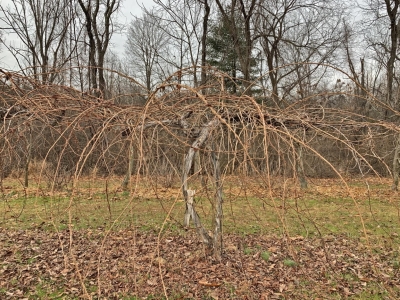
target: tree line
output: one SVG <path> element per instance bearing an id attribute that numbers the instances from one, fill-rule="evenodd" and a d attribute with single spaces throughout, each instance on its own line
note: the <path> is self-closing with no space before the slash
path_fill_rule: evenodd
<path id="1" fill-rule="evenodd" d="M 353 82 L 339 82 L 360 93 L 365 89 L 388 104 L 389 108 L 397 109 L 398 103 L 397 99 L 398 81 L 395 68 L 398 58 L 399 21 L 398 12 L 399 1 L 384 1 L 370 0 L 349 4 L 345 1 L 301 0 L 228 0 L 224 1 L 192 0 L 155 0 L 150 10 L 145 8 L 128 24 L 123 24 L 120 20 L 122 0 L 61 1 L 47 0 L 12 0 L 7 4 L 0 4 L 2 27 L 2 51 L 9 51 L 14 57 L 22 74 L 35 77 L 43 82 L 61 84 L 77 88 L 84 92 L 96 92 L 105 97 L 112 97 L 117 85 L 105 69 L 111 69 L 133 76 L 150 92 L 170 75 L 183 68 L 197 66 L 190 77 L 180 79 L 197 86 L 208 82 L 202 67 L 211 65 L 240 80 L 240 85 L 226 86 L 233 93 L 246 91 L 282 107 L 315 92 L 330 89 L 338 85 L 341 75 L 327 69 L 327 64 L 349 73 Z M 124 54 L 117 55 L 110 46 L 114 34 L 122 32 L 126 39 Z M 262 91 L 249 88 L 251 82 L 266 74 Z M 6 33 L 12 33 L 18 36 L 20 43 L 8 44 Z M 371 110 L 370 106 L 360 101 L 360 109 Z M 391 115 L 387 110 L 385 116 Z"/>
<path id="2" fill-rule="evenodd" d="M 181 99 L 184 85 L 200 89 L 203 95 L 222 92 L 226 95 L 251 97 L 259 104 L 275 111 L 295 109 L 307 120 L 335 110 L 348 112 L 354 122 L 389 122 L 396 127 L 399 107 L 399 86 L 396 66 L 398 62 L 399 18 L 398 8 L 400 1 L 388 1 L 368 0 L 350 4 L 346 1 L 302 0 L 215 0 L 155 0 L 151 8 L 142 7 L 140 15 L 134 17 L 128 25 L 119 20 L 124 3 L 119 0 L 83 0 L 65 1 L 43 0 L 12 0 L 7 4 L 0 4 L 2 52 L 8 51 L 15 57 L 19 70 L 1 70 L 3 89 L 11 85 L 20 97 L 39 85 L 73 89 L 76 97 L 86 97 L 94 102 L 109 101 L 116 105 L 142 107 L 155 97 Z M 383 153 L 375 156 L 385 157 L 381 173 L 396 176 L 399 161 L 398 138 L 388 134 Z M 124 53 L 117 55 L 111 47 L 113 35 L 122 32 L 126 39 Z M 352 131 L 352 144 L 356 144 L 369 133 L 365 128 Z M 4 109 L 17 102 L 13 96 L 3 94 Z M 7 32 L 17 34 L 21 43 L 7 44 Z M 62 112 L 52 124 L 56 125 L 68 112 Z M 95 136 L 96 128 L 92 123 L 89 135 Z M 242 121 L 249 119 L 244 112 L 240 117 Z M 391 159 L 393 164 L 392 169 L 386 166 Z M 333 148 L 324 150 L 331 156 Z M 319 109 L 324 112 L 312 113 Z"/>

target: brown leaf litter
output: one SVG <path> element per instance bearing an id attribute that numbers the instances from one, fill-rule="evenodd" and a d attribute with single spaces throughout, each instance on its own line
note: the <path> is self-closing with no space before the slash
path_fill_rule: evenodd
<path id="1" fill-rule="evenodd" d="M 101 299 L 137 299 L 151 296 L 155 299 L 165 299 L 165 294 L 170 299 L 313 299 L 350 298 L 354 296 L 377 294 L 383 299 L 400 298 L 399 245 L 393 242 L 376 249 L 369 248 L 360 239 L 350 239 L 344 236 L 332 236 L 316 239 L 309 239 L 301 237 L 284 238 L 250 235 L 246 236 L 224 235 L 225 250 L 222 262 L 217 262 L 206 256 L 204 248 L 195 235 L 190 232 L 182 235 L 164 234 L 158 240 L 158 234 L 128 230 L 115 232 L 93 231 L 62 231 L 58 233 L 41 230 L 8 230 L 0 228 L 0 299 L 38 299 L 46 294 L 46 299 L 78 299 L 82 298 Z"/>

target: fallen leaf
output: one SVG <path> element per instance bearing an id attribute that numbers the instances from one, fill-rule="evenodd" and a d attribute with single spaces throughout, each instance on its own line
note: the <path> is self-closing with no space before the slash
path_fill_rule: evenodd
<path id="1" fill-rule="evenodd" d="M 198 282 L 200 285 L 212 287 L 217 287 L 221 286 L 221 283 L 213 282 L 209 282 L 205 280 L 201 280 Z"/>
<path id="2" fill-rule="evenodd" d="M 157 281 L 153 279 L 148 279 L 147 282 L 148 285 L 152 286 L 156 286 L 157 285 Z"/>
<path id="3" fill-rule="evenodd" d="M 162 266 L 166 264 L 166 260 L 164 258 L 160 257 L 156 257 L 154 260 L 155 263 L 160 265 Z"/>

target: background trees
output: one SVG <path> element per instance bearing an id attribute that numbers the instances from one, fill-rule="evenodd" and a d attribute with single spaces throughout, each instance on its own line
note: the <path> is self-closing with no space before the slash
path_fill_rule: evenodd
<path id="1" fill-rule="evenodd" d="M 222 16 L 224 26 L 228 27 L 232 43 L 232 48 L 236 51 L 236 56 L 239 61 L 245 86 L 245 91 L 249 94 L 251 90 L 247 88 L 249 87 L 251 78 L 251 68 L 252 54 L 254 42 L 254 36 L 252 33 L 252 24 L 253 14 L 256 6 L 257 0 L 250 0 L 246 1 L 242 0 L 239 1 L 233 0 L 225 4 L 221 0 L 216 1 L 219 11 Z"/>
<path id="2" fill-rule="evenodd" d="M 327 73 L 324 64 L 330 64 L 350 71 L 354 80 L 361 84 L 359 72 L 363 69 L 363 85 L 372 87 L 374 96 L 381 97 L 393 109 L 397 110 L 397 82 L 396 69 L 398 41 L 398 1 L 369 1 L 360 3 L 360 8 L 346 8 L 342 1 L 296 0 L 271 0 L 267 1 L 247 0 L 217 1 L 212 3 L 203 0 L 167 1 L 155 1 L 153 9 L 145 9 L 134 18 L 127 31 L 127 52 L 116 54 L 127 57 L 134 72 L 142 77 L 146 87 L 154 88 L 155 84 L 180 69 L 193 66 L 195 70 L 189 80 L 198 85 L 200 74 L 203 84 L 206 80 L 198 67 L 215 66 L 249 85 L 256 76 L 269 72 L 261 83 L 268 92 L 263 94 L 279 106 L 286 101 L 304 98 L 313 89 L 334 88 L 337 79 L 334 72 Z M 7 36 L 3 36 L 3 49 L 12 52 L 24 73 L 41 77 L 42 81 L 54 82 L 56 72 L 60 83 L 78 87 L 83 91 L 96 91 L 103 95 L 108 84 L 105 73 L 107 51 L 117 25 L 117 16 L 120 1 L 51 1 L 24 1 L 14 0 L 1 5 L 1 21 L 6 32 L 14 31 L 18 36 L 22 44 L 7 43 Z M 355 18 L 359 12 L 363 12 L 363 31 Z M 62 74 L 54 71 L 69 67 Z M 90 66 L 88 71 L 82 72 L 82 66 Z M 365 45 L 361 50 L 353 45 Z"/>
<path id="3" fill-rule="evenodd" d="M 244 53 L 247 47 L 245 39 L 245 25 L 238 11 L 237 10 L 232 18 L 235 20 L 236 31 L 232 33 L 231 25 L 232 26 L 230 19 L 220 13 L 217 13 L 217 18 L 211 25 L 207 40 L 208 52 L 208 58 L 207 63 L 228 74 L 232 78 L 242 78 L 242 93 L 244 89 L 243 82 L 247 81 L 247 87 L 251 79 L 254 80 L 255 75 L 260 75 L 255 72 L 257 64 L 253 54 L 250 55 L 249 60 L 249 70 L 245 71 L 250 74 L 245 75 L 239 58 L 249 54 Z M 226 78 L 226 83 L 233 93 L 237 93 L 237 84 L 241 85 L 241 82 L 235 82 L 230 79 Z M 237 48 L 233 47 L 234 43 L 238 45 Z M 246 75 L 248 78 L 244 79 Z"/>
<path id="4" fill-rule="evenodd" d="M 106 97 L 105 92 L 106 83 L 104 74 L 105 58 L 108 47 L 115 28 L 115 22 L 114 17 L 119 8 L 120 4 L 120 0 L 109 0 L 105 1 L 95 0 L 77 0 L 82 11 L 85 20 L 84 24 L 88 41 L 88 62 L 89 70 L 88 75 L 90 84 L 89 89 L 93 89 L 99 96 L 98 91 L 104 97 Z"/>
<path id="5" fill-rule="evenodd" d="M 37 78 L 40 78 L 43 83 L 51 82 L 55 81 L 56 71 L 64 67 L 71 58 L 71 53 L 65 53 L 66 39 L 70 23 L 74 15 L 73 9 L 70 5 L 70 1 L 58 1 L 48 0 L 42 1 L 32 0 L 26 1 L 12 0 L 10 5 L 0 4 L 0 10 L 2 13 L 1 21 L 13 32 L 17 35 L 23 47 L 3 43 L 15 58 L 19 66 L 27 75 L 32 74 Z"/>
<path id="6" fill-rule="evenodd" d="M 110 44 L 118 24 L 117 17 L 120 2 L 116 0 L 36 1 L 14 0 L 0 6 L 2 26 L 6 32 L 11 29 L 20 37 L 21 44 L 11 44 L 3 37 L 3 47 L 13 53 L 25 75 L 32 75 L 43 83 L 58 83 L 79 89 L 83 93 L 99 98 L 112 99 L 117 104 L 143 104 L 152 92 L 162 93 L 167 89 L 180 93 L 182 85 L 197 87 L 201 85 L 203 94 L 212 92 L 207 86 L 213 80 L 219 81 L 223 88 L 238 96 L 244 93 L 254 96 L 259 103 L 264 103 L 268 108 L 283 109 L 294 107 L 302 108 L 303 103 L 310 101 L 308 105 L 318 105 L 331 109 L 348 109 L 359 114 L 359 118 L 369 117 L 396 120 L 398 105 L 398 80 L 396 72 L 398 45 L 398 1 L 370 1 L 361 3 L 358 9 L 346 7 L 344 2 L 312 0 L 271 0 L 267 1 L 249 0 L 237 0 L 209 2 L 204 0 L 166 1 L 155 1 L 152 9 L 143 8 L 142 15 L 137 15 L 127 28 L 125 53 L 110 52 Z M 358 30 L 359 24 L 354 16 L 361 11 L 368 31 Z M 118 73 L 127 73 L 138 80 L 121 77 Z M 188 67 L 191 72 L 181 72 Z M 213 76 L 211 69 L 218 70 Z M 349 76 L 338 71 L 347 71 Z"/>
<path id="7" fill-rule="evenodd" d="M 135 17 L 128 28 L 127 35 L 127 40 L 125 48 L 125 54 L 128 60 L 132 70 L 131 73 L 136 77 L 142 79 L 148 91 L 152 90 L 152 87 L 160 81 L 165 76 L 162 71 L 162 66 L 166 64 L 161 58 L 166 56 L 168 52 L 168 38 L 167 33 L 163 30 L 161 30 L 164 22 L 157 16 L 155 12 L 144 13 L 143 17 Z"/>
<path id="8" fill-rule="evenodd" d="M 344 15 L 343 7 L 334 2 L 330 4 L 320 1 L 311 1 L 297 0 L 295 1 L 275 1 L 261 2 L 256 10 L 256 18 L 255 33 L 258 45 L 261 50 L 261 54 L 265 59 L 266 69 L 269 73 L 269 85 L 271 89 L 271 96 L 275 104 L 280 105 L 288 101 L 291 96 L 295 99 L 307 97 L 311 89 L 316 87 L 326 76 L 324 64 L 334 64 L 336 53 L 342 40 L 342 31 L 340 21 Z"/>
<path id="9" fill-rule="evenodd" d="M 398 79 L 396 75 L 395 65 L 398 60 L 398 43 L 400 26 L 399 19 L 399 1 L 378 1 L 370 0 L 361 6 L 364 18 L 369 22 L 366 22 L 368 31 L 362 32 L 364 41 L 368 48 L 371 52 L 370 61 L 374 66 L 376 77 L 385 76 L 384 83 L 380 77 L 379 81 L 385 85 L 380 85 L 379 92 L 379 97 L 388 104 L 388 109 L 385 113 L 385 117 L 391 117 L 390 107 L 398 111 Z"/>

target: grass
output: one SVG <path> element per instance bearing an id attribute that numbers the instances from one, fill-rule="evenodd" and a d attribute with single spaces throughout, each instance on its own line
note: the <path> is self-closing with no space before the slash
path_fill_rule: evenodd
<path id="1" fill-rule="evenodd" d="M 267 251 L 263 251 L 261 254 L 261 258 L 266 262 L 268 262 L 270 257 L 270 253 Z"/>
<path id="2" fill-rule="evenodd" d="M 393 266 L 393 269 L 397 270 L 400 269 L 400 262 L 397 260 L 396 260 L 392 262 Z"/>
<path id="3" fill-rule="evenodd" d="M 244 254 L 247 255 L 251 255 L 253 252 L 254 251 L 250 248 L 246 247 L 243 249 Z"/>
<path id="4" fill-rule="evenodd" d="M 379 189 L 370 183 L 371 194 L 367 195 L 365 186 L 356 181 L 351 188 L 358 198 L 350 197 L 339 183 L 332 181 L 324 186 L 319 182 L 306 191 L 299 192 L 294 185 L 286 193 L 285 197 L 278 197 L 279 189 L 268 193 L 268 189 L 250 183 L 247 188 L 237 188 L 237 182 L 226 180 L 224 192 L 224 232 L 229 233 L 254 234 L 269 234 L 310 237 L 318 235 L 346 235 L 351 238 L 363 237 L 365 233 L 373 238 L 388 237 L 393 241 L 398 241 L 400 233 L 399 208 L 398 201 L 393 195 L 382 198 L 382 183 L 377 183 Z M 116 230 L 131 227 L 135 227 L 145 231 L 158 231 L 165 220 L 165 229 L 179 233 L 183 232 L 182 223 L 185 206 L 182 200 L 179 183 L 170 188 L 154 188 L 151 184 L 140 182 L 138 189 L 128 192 L 119 190 L 119 180 L 88 179 L 81 180 L 74 191 L 70 189 L 53 193 L 33 186 L 26 192 L 13 181 L 3 183 L 4 186 L 13 187 L 3 192 L 0 208 L 0 226 L 10 228 L 44 228 L 50 230 L 62 230 L 72 226 L 77 229 L 104 228 L 112 228 Z M 196 200 L 197 211 L 206 227 L 211 228 L 213 216 L 212 189 L 207 190 L 197 187 Z"/>
<path id="5" fill-rule="evenodd" d="M 398 194 L 389 190 L 390 184 L 385 185 L 378 181 L 370 183 L 368 191 L 364 183 L 354 180 L 349 182 L 349 190 L 345 189 L 340 181 L 313 179 L 309 189 L 302 191 L 295 184 L 277 185 L 271 189 L 250 178 L 238 181 L 234 178 L 227 178 L 224 183 L 224 208 L 223 231 L 228 234 L 251 235 L 277 235 L 295 239 L 305 237 L 313 237 L 321 235 L 326 238 L 346 240 L 355 238 L 356 242 L 364 243 L 367 237 L 375 252 L 385 251 L 386 246 L 394 245 L 393 249 L 398 249 L 400 232 L 399 203 Z M 177 234 L 185 234 L 182 224 L 185 205 L 182 199 L 179 182 L 170 188 L 163 187 L 155 188 L 149 181 L 143 180 L 138 181 L 137 188 L 129 191 L 122 191 L 119 187 L 120 177 L 111 180 L 83 178 L 72 191 L 71 187 L 51 193 L 44 185 L 31 187 L 25 191 L 15 180 L 4 179 L 2 196 L 0 200 L 0 227 L 14 229 L 25 229 L 64 230 L 71 227 L 77 230 L 105 229 L 118 230 L 133 227 L 141 231 L 159 232 L 164 222 L 164 230 Z M 199 184 L 191 184 L 196 191 L 196 209 L 203 223 L 208 229 L 212 229 L 214 191 L 209 187 L 208 191 Z M 257 242 L 239 246 L 245 260 L 256 259 L 268 268 L 276 263 L 276 251 Z M 29 299 L 64 299 L 65 294 L 63 285 L 49 279 L 43 279 L 29 295 Z M 337 274 L 332 275 L 330 299 L 342 299 L 343 293 L 335 279 L 339 279 L 350 286 L 358 282 L 359 278 L 346 269 Z M 368 282 L 364 290 L 356 295 L 349 295 L 348 299 L 387 299 L 387 293 L 378 283 Z M 279 258 L 278 265 L 282 266 L 285 272 L 292 273 L 305 267 L 306 263 L 297 257 L 288 254 Z M 315 282 L 305 279 L 299 283 L 299 292 L 306 299 L 314 299 L 321 296 L 313 289 Z M 395 272 L 400 269 L 400 255 L 396 252 L 390 252 L 389 262 Z M 35 256 L 21 257 L 16 251 L 15 256 L 18 263 L 28 267 L 36 262 Z M 170 291 L 169 299 L 181 299 L 185 296 L 178 291 Z M 86 282 L 88 292 L 96 295 L 96 286 Z M 163 299 L 163 295 L 151 294 L 146 299 Z M 121 299 L 140 299 L 135 296 L 120 294 Z M 236 294 L 237 285 L 231 285 L 232 299 Z M 7 292 L 4 288 L 0 293 L 0 298 L 5 297 Z M 212 294 L 202 299 L 213 299 Z"/>
<path id="6" fill-rule="evenodd" d="M 30 291 L 27 295 L 26 293 L 27 298 L 25 299 L 47 299 L 58 300 L 65 299 L 65 292 L 63 288 L 59 287 L 56 286 L 56 282 L 51 281 L 42 279 L 40 283 L 37 284 L 34 290 L 35 291 Z"/>
<path id="7" fill-rule="evenodd" d="M 283 262 L 284 265 L 288 267 L 296 267 L 298 265 L 297 262 L 293 261 L 295 260 L 289 259 L 285 259 Z"/>

